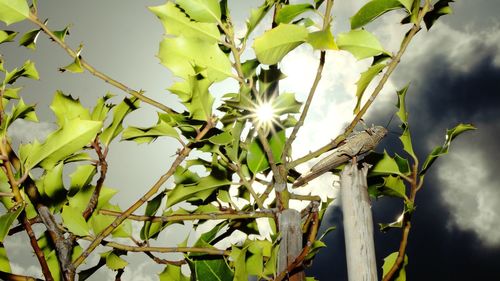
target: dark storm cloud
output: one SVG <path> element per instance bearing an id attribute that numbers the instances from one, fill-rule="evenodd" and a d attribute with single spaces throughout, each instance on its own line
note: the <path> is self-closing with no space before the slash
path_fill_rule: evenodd
<path id="1" fill-rule="evenodd" d="M 496 45 L 488 45 L 476 40 L 469 43 L 470 53 L 474 54 L 473 62 L 463 70 L 444 53 L 409 62 L 413 67 L 404 71 L 400 77 L 408 76 L 413 79 L 407 95 L 407 106 L 410 113 L 410 123 L 417 153 L 423 158 L 434 145 L 441 145 L 444 140 L 445 130 L 461 122 L 472 123 L 478 127 L 477 131 L 464 133 L 456 142 L 478 153 L 486 169 L 487 181 L 494 185 L 481 187 L 495 189 L 497 161 L 500 156 L 498 149 L 498 140 L 500 136 L 500 93 L 498 86 L 500 75 L 500 67 L 494 63 L 498 49 Z M 435 170 L 429 173 L 424 188 L 417 196 L 417 210 L 414 216 L 408 249 L 409 261 L 407 272 L 409 280 L 500 280 L 500 268 L 498 264 L 500 257 L 500 246 L 487 246 L 474 231 L 466 230 L 454 223 L 456 215 L 443 198 L 444 183 Z M 320 280 L 347 280 L 341 210 L 333 209 L 328 223 L 338 227 L 326 240 L 328 248 L 320 253 L 309 273 Z M 379 270 L 384 257 L 398 249 L 401 232 L 397 229 L 384 234 L 377 231 L 375 235 Z M 401 209 L 401 201 L 390 199 L 373 201 L 374 222 L 388 222 L 394 219 Z M 369 120 L 376 124 L 385 124 L 396 108 L 388 108 L 374 110 Z M 397 136 L 391 134 L 382 146 L 390 150 L 398 150 Z M 475 175 L 461 174 L 456 177 L 472 177 Z M 440 166 L 441 158 L 433 168 Z M 407 82 L 397 81 L 400 86 Z M 454 154 L 454 144 L 450 151 Z"/>

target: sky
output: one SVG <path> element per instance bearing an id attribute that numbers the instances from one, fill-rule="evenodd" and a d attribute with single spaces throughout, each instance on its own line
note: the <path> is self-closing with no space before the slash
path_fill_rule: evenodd
<path id="1" fill-rule="evenodd" d="M 413 41 L 393 76 L 365 118 L 367 124 L 385 125 L 390 121 L 395 110 L 396 98 L 395 91 L 410 83 L 407 100 L 416 153 L 423 159 L 434 146 L 442 144 L 446 130 L 461 122 L 474 124 L 478 129 L 464 134 L 453 142 L 450 154 L 438 160 L 427 176 L 425 186 L 417 196 L 417 209 L 413 217 L 408 249 L 409 263 L 407 268 L 408 280 L 500 280 L 500 180 L 495 179 L 499 154 L 496 146 L 500 133 L 500 101 L 497 83 L 500 73 L 500 7 L 497 0 L 477 0 L 473 1 L 458 1 L 452 5 L 455 14 L 442 18 L 429 32 L 422 30 Z M 84 43 L 83 56 L 95 67 L 133 88 L 145 90 L 147 95 L 178 109 L 183 108 L 165 89 L 174 81 L 168 70 L 161 66 L 155 56 L 163 31 L 161 24 L 145 7 L 164 3 L 157 1 L 110 0 L 106 1 L 52 1 L 40 2 L 40 15 L 49 18 L 49 26 L 60 29 L 71 23 L 71 34 L 67 41 L 73 48 Z M 29 103 L 37 103 L 39 118 L 44 121 L 38 124 L 18 122 L 10 134 L 19 142 L 42 137 L 54 127 L 49 105 L 54 92 L 59 89 L 79 97 L 84 105 L 90 107 L 95 99 L 109 91 L 118 95 L 115 102 L 125 95 L 87 73 L 81 74 L 60 73 L 57 69 L 71 62 L 64 51 L 42 36 L 35 51 L 21 50 L 14 44 L 1 44 L 0 51 L 7 60 L 6 64 L 10 69 L 30 58 L 36 62 L 42 80 L 34 83 L 24 80 L 23 98 Z M 356 81 L 369 62 L 358 62 L 346 52 L 327 54 L 327 65 L 309 116 L 294 146 L 293 156 L 300 156 L 323 145 L 336 136 L 351 119 Z M 174 141 L 161 139 L 149 145 L 121 142 L 113 143 L 109 156 L 108 186 L 120 189 L 120 206 L 127 207 L 169 167 L 178 146 Z M 338 228 L 326 237 L 327 248 L 318 255 L 308 273 L 320 280 L 347 280 L 341 210 L 334 204 L 327 213 L 322 228 L 334 225 Z M 318 54 L 303 45 L 287 56 L 280 66 L 288 77 L 280 86 L 283 91 L 295 91 L 299 100 L 304 100 L 315 73 Z M 395 52 L 405 31 L 398 24 L 401 14 L 390 13 L 366 28 L 377 35 L 388 50 Z M 348 19 L 365 1 L 334 1 L 334 34 L 348 30 Z M 402 209 L 400 201 L 387 198 L 372 201 L 375 223 L 393 221 Z M 379 269 L 384 257 L 398 248 L 401 234 L 397 229 L 383 234 L 375 230 L 375 241 Z M 138 266 L 135 271 L 125 271 L 123 280 L 150 280 L 150 274 L 163 270 L 138 255 L 125 258 Z M 22 249 L 29 250 L 21 241 L 15 241 L 10 245 L 6 244 L 16 269 L 36 273 L 36 260 L 21 254 Z M 237 32 L 244 29 L 244 19 L 249 13 L 249 9 L 262 1 L 230 1 Z M 333 177 L 327 174 L 300 191 L 335 196 L 337 191 L 332 186 Z M 129 125 L 148 125 L 154 122 L 155 110 L 145 106 L 126 119 Z M 391 132 L 378 149 L 398 150 L 396 134 Z M 174 229 L 164 236 L 173 247 L 183 237 Z M 213 88 L 214 94 L 219 96 L 235 85 L 229 83 Z M 399 132 L 396 119 L 388 127 L 393 132 Z M 30 30 L 31 26 L 19 23 L 15 29 Z M 105 278 L 107 273 L 100 271 L 95 280 Z M 268 26 L 262 26 L 256 32 L 263 32 Z M 305 172 L 310 164 L 298 168 Z"/>

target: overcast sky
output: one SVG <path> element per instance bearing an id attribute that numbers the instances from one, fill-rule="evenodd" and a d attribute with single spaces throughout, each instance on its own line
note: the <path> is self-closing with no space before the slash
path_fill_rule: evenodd
<path id="1" fill-rule="evenodd" d="M 498 80 L 500 76 L 500 6 L 497 0 L 477 0 L 473 1 L 457 1 L 453 6 L 455 14 L 443 18 L 428 32 L 422 30 L 413 42 L 393 76 L 365 119 L 368 124 L 384 125 L 391 119 L 396 101 L 395 90 L 411 82 L 407 98 L 415 149 L 422 159 L 434 146 L 443 143 L 445 130 L 461 122 L 473 123 L 479 130 L 459 137 L 452 145 L 451 154 L 439 159 L 428 176 L 424 188 L 418 195 L 409 246 L 408 280 L 500 280 L 500 180 L 495 178 L 499 153 L 495 146 L 500 138 L 500 121 Z M 49 18 L 49 25 L 57 30 L 71 23 L 71 34 L 67 41 L 73 47 L 84 44 L 83 56 L 97 68 L 133 88 L 145 90 L 148 96 L 164 102 L 175 108 L 182 109 L 175 99 L 164 90 L 174 81 L 168 71 L 161 66 L 155 56 L 163 31 L 160 23 L 145 7 L 160 4 L 164 1 L 109 0 L 105 1 L 51 1 L 39 2 L 41 18 Z M 71 61 L 63 51 L 41 35 L 36 52 L 20 49 L 14 44 L 0 44 L 0 51 L 6 58 L 7 68 L 13 68 L 30 58 L 36 62 L 41 78 L 40 82 L 32 83 L 24 80 L 23 98 L 28 102 L 37 103 L 39 119 L 46 121 L 36 125 L 19 121 L 12 136 L 20 141 L 42 136 L 53 127 L 53 118 L 48 107 L 56 89 L 80 98 L 83 104 L 90 107 L 95 99 L 109 91 L 118 94 L 117 102 L 124 94 L 87 74 L 58 73 L 57 69 Z M 358 62 L 347 53 L 337 52 L 327 56 L 327 66 L 309 117 L 294 147 L 294 156 L 298 156 L 323 145 L 336 135 L 352 117 L 356 81 L 369 62 Z M 138 146 L 133 143 L 122 142 L 113 144 L 109 156 L 110 165 L 107 186 L 120 189 L 119 204 L 126 209 L 168 168 L 177 147 L 172 140 L 158 140 L 152 144 Z M 341 212 L 333 206 L 322 226 L 336 225 L 338 229 L 329 235 L 326 241 L 328 248 L 320 253 L 309 272 L 320 280 L 346 280 L 346 271 Z M 317 54 L 305 46 L 298 48 L 285 58 L 281 66 L 288 77 L 281 86 L 283 91 L 294 91 L 303 101 L 311 84 L 317 63 Z M 402 15 L 391 13 L 382 18 L 379 24 L 366 28 L 379 36 L 388 50 L 395 52 L 405 31 L 396 25 Z M 348 29 L 347 20 L 365 1 L 335 1 L 334 34 Z M 134 272 L 126 271 L 123 280 L 149 280 L 151 274 L 163 270 L 138 254 L 125 258 L 131 262 L 139 264 Z M 382 235 L 376 230 L 376 248 L 379 265 L 386 255 L 397 250 L 401 233 L 397 230 Z M 401 207 L 399 201 L 386 199 L 372 202 L 376 222 L 388 222 L 397 217 Z M 262 1 L 229 1 L 239 30 L 244 27 L 243 18 L 249 14 L 249 8 Z M 146 105 L 127 119 L 130 125 L 149 125 L 154 122 L 155 110 Z M 25 256 L 20 254 L 22 242 L 10 245 L 10 254 L 18 270 L 28 267 Z M 333 194 L 331 175 L 315 181 L 315 192 Z M 381 146 L 394 152 L 397 135 L 390 134 Z M 234 84 L 224 84 L 213 89 L 218 96 Z M 172 247 L 181 237 L 172 230 L 169 235 Z M 34 258 L 28 272 L 37 272 Z M 398 130 L 395 119 L 389 127 L 393 132 Z M 18 28 L 29 31 L 30 25 L 20 24 Z M 100 279 L 108 275 L 102 271 Z M 300 170 L 308 170 L 305 164 Z"/>

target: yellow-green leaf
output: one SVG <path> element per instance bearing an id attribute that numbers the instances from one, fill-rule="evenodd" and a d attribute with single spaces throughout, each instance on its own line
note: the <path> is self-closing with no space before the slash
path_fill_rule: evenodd
<path id="1" fill-rule="evenodd" d="M 385 276 L 390 270 L 396 261 L 396 260 L 398 256 L 398 252 L 393 252 L 385 258 L 384 259 L 384 263 L 382 267 L 383 271 L 383 276 Z M 406 279 L 406 272 L 405 267 L 407 266 L 408 262 L 408 257 L 405 255 L 403 263 L 399 271 L 399 273 L 396 273 L 395 277 L 397 277 L 392 280 L 397 281 L 405 281 Z"/>
<path id="2" fill-rule="evenodd" d="M 17 218 L 21 212 L 24 208 L 23 206 L 20 206 L 14 210 L 11 210 L 0 216 L 0 243 L 3 242 L 3 241 L 5 237 L 8 233 L 12 224 Z"/>
<path id="3" fill-rule="evenodd" d="M 124 268 L 128 265 L 128 262 L 123 259 L 117 255 L 113 252 L 110 252 L 106 257 L 106 263 L 107 267 L 113 270 L 116 270 Z"/>
<path id="4" fill-rule="evenodd" d="M 78 209 L 66 205 L 64 206 L 61 214 L 63 221 L 63 225 L 72 233 L 78 236 L 86 236 L 90 234 L 89 227 L 82 214 Z"/>
<path id="5" fill-rule="evenodd" d="M 371 0 L 360 9 L 351 19 L 351 29 L 356 29 L 361 27 L 367 24 L 375 19 L 380 16 L 391 10 L 398 9 L 403 7 L 402 3 L 398 0 Z"/>
<path id="6" fill-rule="evenodd" d="M 302 4 L 294 4 L 284 5 L 278 12 L 275 19 L 276 23 L 280 24 L 283 23 L 290 23 L 293 19 L 306 11 L 311 10 L 315 9 L 314 8 L 311 4 L 307 4 L 306 3 Z"/>
<path id="7" fill-rule="evenodd" d="M 337 50 L 339 49 L 334 40 L 333 34 L 331 32 L 330 28 L 327 28 L 327 29 L 309 33 L 307 40 L 308 43 L 316 50 Z"/>
<path id="8" fill-rule="evenodd" d="M 21 21 L 25 19 L 29 16 L 29 8 L 26 0 L 0 0 L 0 21 L 2 21 L 9 25 L 13 23 Z"/>
<path id="9" fill-rule="evenodd" d="M 18 33 L 18 32 L 6 30 L 0 30 L 0 43 L 12 42 Z"/>
<path id="10" fill-rule="evenodd" d="M 386 67 L 386 63 L 379 63 L 369 67 L 365 72 L 361 73 L 359 80 L 356 82 L 357 88 L 356 94 L 357 100 L 357 102 L 354 110 L 354 114 L 357 114 L 359 112 L 362 99 L 364 93 L 366 89 L 375 76 L 376 76 Z"/>
<path id="11" fill-rule="evenodd" d="M 221 17 L 221 13 L 220 4 L 218 0 L 176 0 L 177 4 L 188 14 L 190 18 L 198 22 L 204 22 L 215 23 L 219 22 Z"/>
<path id="12" fill-rule="evenodd" d="M 83 120 L 90 120 L 90 114 L 88 109 L 83 107 L 80 102 L 78 98 L 74 98 L 70 95 L 65 95 L 62 91 L 59 90 L 54 94 L 54 98 L 50 106 L 51 109 L 54 113 L 57 119 L 57 124 L 60 126 L 64 126 L 64 124 L 70 120 L 75 118 L 79 118 Z"/>
<path id="13" fill-rule="evenodd" d="M 247 163 L 250 170 L 255 174 L 265 170 L 269 167 L 269 163 L 267 157 L 267 155 L 258 139 L 255 139 L 250 145 L 247 156 Z M 270 146 L 272 151 L 275 163 L 280 163 L 281 156 L 285 143 L 285 132 L 282 130 L 272 135 L 269 141 Z"/>
<path id="14" fill-rule="evenodd" d="M 366 58 L 375 56 L 383 53 L 389 55 L 384 49 L 380 42 L 374 35 L 369 32 L 365 30 L 351 30 L 350 32 L 344 33 L 339 34 L 337 38 L 337 45 L 339 49 L 347 51 L 351 53 L 356 59 L 360 60 Z"/>
<path id="15" fill-rule="evenodd" d="M 303 26 L 291 24 L 281 24 L 276 27 L 266 32 L 254 40 L 253 48 L 258 59 L 261 63 L 270 65 L 278 63 L 285 55 L 307 40 L 308 36 L 308 30 Z"/>
<path id="16" fill-rule="evenodd" d="M 20 158 L 25 159 L 24 164 L 26 169 L 29 170 L 38 165 L 47 168 L 55 166 L 57 162 L 77 151 L 81 149 L 92 141 L 100 130 L 103 122 L 97 121 L 83 120 L 76 118 L 66 122 L 64 126 L 48 136 L 44 144 L 30 144 L 24 145 L 23 153 L 28 153 Z"/>

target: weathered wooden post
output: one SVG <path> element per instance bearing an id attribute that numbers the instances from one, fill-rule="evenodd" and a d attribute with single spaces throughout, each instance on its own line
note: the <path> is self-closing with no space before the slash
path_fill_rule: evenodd
<path id="1" fill-rule="evenodd" d="M 346 249 L 346 255 L 349 281 L 372 281 L 377 280 L 377 275 L 373 234 L 373 222 L 370 202 L 367 189 L 367 181 L 366 179 L 369 166 L 365 163 L 360 170 L 356 164 L 348 163 L 341 173 L 341 203 L 343 214 L 343 219 Z"/>
<path id="2" fill-rule="evenodd" d="M 299 211 L 292 209 L 284 209 L 279 215 L 279 228 L 281 236 L 278 264 L 278 272 L 288 271 L 288 265 L 294 262 L 301 252 L 302 248 L 301 216 Z M 293 272 L 294 273 L 289 272 L 288 281 L 302 281 L 305 279 L 305 275 L 303 271 Z"/>

